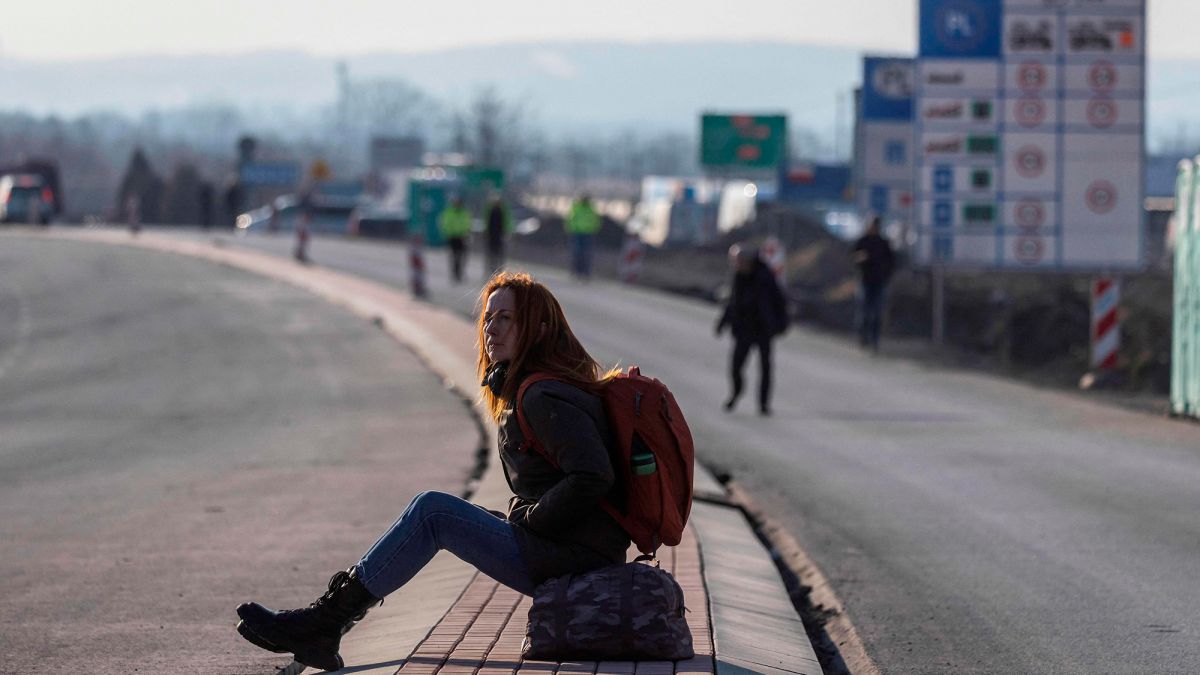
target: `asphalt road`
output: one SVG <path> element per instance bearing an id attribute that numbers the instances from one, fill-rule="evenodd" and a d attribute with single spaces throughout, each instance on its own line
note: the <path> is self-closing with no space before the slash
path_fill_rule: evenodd
<path id="1" fill-rule="evenodd" d="M 574 328 L 595 356 L 607 362 L 637 363 L 672 386 L 689 418 L 702 460 L 733 473 L 803 545 L 832 581 L 876 662 L 888 673 L 1200 673 L 1200 425 L 1122 410 L 1075 395 L 1038 389 L 991 376 L 930 368 L 886 357 L 870 358 L 839 339 L 795 329 L 777 344 L 775 417 L 760 419 L 747 398 L 735 414 L 721 413 L 728 343 L 712 336 L 716 307 L 600 282 L 576 284 L 554 269 L 534 268 L 561 299 Z M 402 287 L 408 283 L 405 248 L 318 238 L 311 247 L 314 261 Z M 428 255 L 433 299 L 470 316 L 482 276 L 478 254 L 470 260 L 471 285 L 449 286 L 442 251 Z M 287 255 L 290 238 L 251 236 L 235 244 Z M 751 359 L 750 388 L 757 386 Z"/>
<path id="2" fill-rule="evenodd" d="M 420 489 L 460 492 L 473 465 L 479 435 L 465 408 L 413 355 L 368 322 L 284 284 L 192 259 L 117 247 L 2 236 L 0 240 L 0 543 L 0 673 L 272 673 L 279 659 L 244 642 L 233 629 L 235 605 L 250 598 L 283 607 L 305 605 L 322 592 L 330 574 L 353 563 Z"/>

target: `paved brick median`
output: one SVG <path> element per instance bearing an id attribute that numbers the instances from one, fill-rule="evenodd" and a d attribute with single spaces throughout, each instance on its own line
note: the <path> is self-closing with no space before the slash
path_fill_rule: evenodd
<path id="1" fill-rule="evenodd" d="M 714 673 L 714 647 L 698 542 L 690 526 L 679 546 L 661 549 L 660 565 L 673 574 L 684 591 L 688 623 L 692 632 L 695 658 L 678 662 L 627 661 L 572 662 L 521 661 L 521 649 L 530 599 L 477 572 L 460 597 L 397 672 L 406 675 L 703 675 Z"/>

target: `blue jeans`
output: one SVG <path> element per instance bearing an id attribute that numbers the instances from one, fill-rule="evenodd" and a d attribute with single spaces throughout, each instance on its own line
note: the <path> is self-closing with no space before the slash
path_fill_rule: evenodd
<path id="1" fill-rule="evenodd" d="M 577 234 L 571 234 L 571 245 L 572 263 L 571 267 L 574 274 L 581 277 L 589 277 L 591 274 L 592 262 L 592 247 L 594 235 L 590 234 Z"/>
<path id="2" fill-rule="evenodd" d="M 430 491 L 416 495 L 406 510 L 380 538 L 356 565 L 358 578 L 373 596 L 383 598 L 408 582 L 441 550 L 447 550 L 493 579 L 525 595 L 532 595 L 536 585 L 520 553 L 513 525 L 483 508 L 452 495 Z"/>

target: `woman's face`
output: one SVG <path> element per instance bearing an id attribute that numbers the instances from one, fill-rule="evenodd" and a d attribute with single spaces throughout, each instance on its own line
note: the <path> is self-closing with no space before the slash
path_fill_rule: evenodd
<path id="1" fill-rule="evenodd" d="M 496 363 L 510 360 L 514 357 L 519 335 L 515 322 L 515 300 L 513 292 L 507 288 L 502 288 L 489 295 L 484 311 L 484 334 L 485 340 L 484 349 L 491 363 Z"/>

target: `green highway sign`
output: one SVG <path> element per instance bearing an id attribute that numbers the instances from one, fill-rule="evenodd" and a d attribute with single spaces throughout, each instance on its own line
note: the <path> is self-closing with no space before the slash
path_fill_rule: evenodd
<path id="1" fill-rule="evenodd" d="M 787 160 L 786 118 L 781 115 L 726 115 L 704 114 L 701 120 L 701 165 L 711 167 L 775 169 Z"/>

